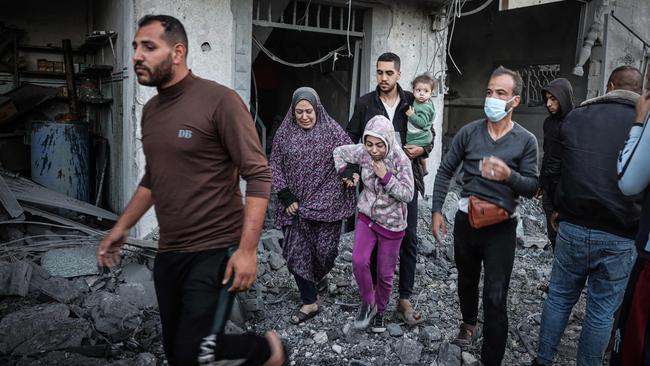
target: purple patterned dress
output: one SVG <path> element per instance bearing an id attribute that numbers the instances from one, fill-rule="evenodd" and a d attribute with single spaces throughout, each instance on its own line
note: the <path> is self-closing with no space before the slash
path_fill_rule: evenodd
<path id="1" fill-rule="evenodd" d="M 292 272 L 309 281 L 318 282 L 330 271 L 338 254 L 338 247 L 340 236 L 341 220 L 352 215 L 356 205 L 355 190 L 346 188 L 334 167 L 333 150 L 338 146 L 352 144 L 342 127 L 328 115 L 314 91 L 309 89 L 315 97 L 316 123 L 311 129 L 305 130 L 296 123 L 293 104 L 289 109 L 274 138 L 270 162 L 273 179 L 273 191 L 278 192 L 287 188 L 297 198 L 299 207 L 297 216 L 291 216 L 286 213 L 284 205 L 280 203 L 275 208 L 275 225 L 284 231 L 283 254 L 289 268 Z"/>

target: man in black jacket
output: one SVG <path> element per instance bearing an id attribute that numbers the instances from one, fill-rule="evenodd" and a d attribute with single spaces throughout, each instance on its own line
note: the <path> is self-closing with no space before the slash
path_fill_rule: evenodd
<path id="1" fill-rule="evenodd" d="M 408 157 L 413 160 L 421 156 L 425 159 L 433 148 L 432 144 L 425 148 L 412 145 L 405 145 L 408 119 L 405 113 L 413 103 L 414 97 L 412 93 L 402 89 L 398 83 L 400 76 L 400 57 L 393 53 L 384 53 L 377 58 L 377 89 L 360 97 L 355 106 L 353 115 L 347 126 L 346 131 L 354 143 L 358 143 L 369 120 L 376 115 L 382 115 L 388 118 L 393 124 L 396 134 L 396 140 L 401 142 Z M 414 325 L 423 322 L 422 315 L 413 309 L 410 298 L 414 285 L 418 241 L 417 234 L 418 196 L 417 191 L 424 195 L 424 185 L 423 174 L 420 164 L 412 163 L 416 193 L 412 201 L 408 204 L 407 229 L 400 248 L 399 291 L 399 301 L 397 307 L 397 315 L 410 325 Z M 371 330 L 378 332 L 383 331 L 383 325 L 371 326 Z"/>
<path id="2" fill-rule="evenodd" d="M 549 180 L 558 182 L 555 192 L 554 206 L 558 214 L 559 226 L 548 296 L 545 302 L 541 322 L 538 357 L 535 363 L 539 365 L 551 365 L 571 311 L 587 282 L 587 306 L 577 353 L 577 365 L 600 365 L 609 340 L 614 315 L 622 300 L 628 278 L 636 256 L 634 241 L 640 216 L 641 200 L 639 196 L 628 197 L 623 195 L 618 186 L 616 166 L 618 153 L 625 141 L 635 118 L 635 105 L 641 91 L 642 75 L 635 67 L 621 66 L 613 71 L 607 84 L 607 94 L 584 102 L 566 117 L 560 129 L 559 138 L 561 149 L 558 157 L 552 157 L 548 164 Z"/>
<path id="3" fill-rule="evenodd" d="M 549 115 L 545 120 L 543 124 L 544 137 L 543 142 L 543 149 L 544 153 L 542 161 L 540 176 L 540 183 L 542 191 L 542 201 L 547 220 L 547 234 L 553 249 L 555 246 L 556 231 L 553 227 L 551 219 L 553 211 L 553 192 L 551 190 L 558 182 L 551 182 L 548 170 L 548 163 L 552 155 L 559 155 L 561 147 L 558 140 L 559 133 L 562 122 L 565 118 L 574 108 L 572 87 L 569 81 L 564 78 L 559 78 L 550 82 L 542 91 L 545 102 Z"/>

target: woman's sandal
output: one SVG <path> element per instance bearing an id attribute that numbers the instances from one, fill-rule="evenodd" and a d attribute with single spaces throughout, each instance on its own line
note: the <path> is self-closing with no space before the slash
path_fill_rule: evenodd
<path id="1" fill-rule="evenodd" d="M 407 325 L 412 326 L 422 323 L 424 319 L 420 313 L 415 310 L 412 306 L 403 307 L 398 303 L 396 311 L 397 317 L 407 324 Z"/>
<path id="2" fill-rule="evenodd" d="M 304 322 L 314 317 L 319 313 L 320 309 L 320 306 L 318 309 L 309 313 L 305 313 L 300 310 L 300 308 L 291 316 L 290 321 L 292 324 L 296 325 Z"/>

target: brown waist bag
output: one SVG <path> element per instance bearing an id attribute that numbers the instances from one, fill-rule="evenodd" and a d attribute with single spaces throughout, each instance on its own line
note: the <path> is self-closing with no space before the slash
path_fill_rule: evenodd
<path id="1" fill-rule="evenodd" d="M 509 219 L 510 215 L 507 211 L 501 208 L 496 205 L 481 199 L 475 196 L 469 196 L 468 214 L 469 218 L 470 226 L 475 229 L 478 229 L 503 222 Z"/>

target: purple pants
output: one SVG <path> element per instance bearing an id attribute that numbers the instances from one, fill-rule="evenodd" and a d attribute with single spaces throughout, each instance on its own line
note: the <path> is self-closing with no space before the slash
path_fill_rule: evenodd
<path id="1" fill-rule="evenodd" d="M 401 242 L 405 232 L 390 232 L 361 214 L 357 223 L 352 258 L 353 272 L 360 291 L 361 300 L 367 304 L 376 304 L 378 314 L 384 314 L 393 286 L 393 279 Z M 377 284 L 375 289 L 370 269 L 371 254 L 377 245 Z"/>

